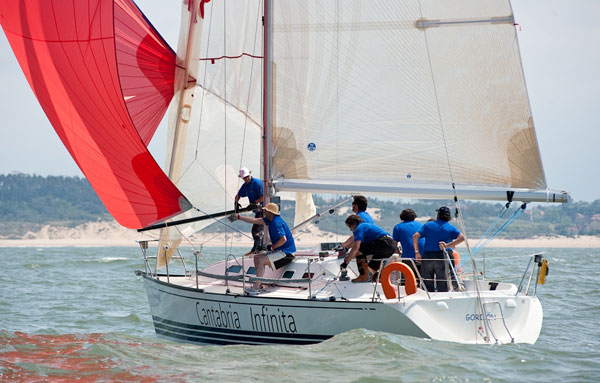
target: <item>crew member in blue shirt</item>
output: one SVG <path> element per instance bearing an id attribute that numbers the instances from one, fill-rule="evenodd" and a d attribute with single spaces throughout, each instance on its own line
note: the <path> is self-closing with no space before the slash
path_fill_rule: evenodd
<path id="1" fill-rule="evenodd" d="M 265 266 L 269 265 L 272 270 L 278 269 L 290 263 L 294 258 L 294 252 L 296 251 L 295 242 L 291 232 L 285 221 L 280 217 L 278 206 L 274 203 L 269 203 L 263 208 L 264 218 L 256 218 L 242 216 L 239 214 L 232 214 L 228 219 L 233 222 L 238 219 L 245 222 L 255 224 L 266 224 L 268 228 L 270 237 L 272 244 L 268 251 L 259 253 L 254 255 L 254 263 L 257 277 L 264 277 Z M 259 290 L 262 284 L 258 281 L 253 286 L 255 290 Z"/>
<path id="2" fill-rule="evenodd" d="M 255 217 L 258 218 L 262 217 L 262 211 L 260 207 L 264 199 L 264 193 L 263 184 L 260 179 L 252 177 L 250 172 L 245 166 L 239 170 L 239 177 L 243 179 L 244 183 L 243 183 L 235 197 L 234 206 L 236 212 L 238 212 L 241 208 L 239 201 L 241 197 L 247 197 L 250 205 L 256 205 L 256 210 Z M 264 225 L 261 223 L 252 226 L 252 235 L 254 242 L 252 249 L 247 254 L 252 254 L 259 251 L 262 245 L 264 234 Z"/>
<path id="3" fill-rule="evenodd" d="M 372 218 L 368 212 L 366 212 L 367 206 L 368 205 L 366 197 L 361 195 L 357 195 L 353 197 L 352 208 L 352 212 L 357 215 L 362 219 L 364 223 L 369 223 L 373 224 L 374 222 Z M 341 246 L 346 249 L 351 248 L 354 241 L 354 237 L 350 236 L 347 240 L 342 243 Z"/>
<path id="4" fill-rule="evenodd" d="M 342 268 L 346 268 L 350 261 L 356 257 L 359 274 L 357 278 L 352 280 L 352 282 L 368 282 L 370 278 L 369 275 L 369 268 L 371 268 L 374 274 L 372 279 L 377 280 L 376 272 L 380 269 L 381 259 L 390 257 L 395 251 L 395 244 L 391 236 L 381 228 L 372 223 L 364 223 L 360 216 L 353 214 L 348 217 L 345 221 L 346 225 L 353 233 L 354 240 L 352 247 L 341 266 Z M 372 255 L 371 261 L 367 264 L 367 255 Z"/>
<path id="5" fill-rule="evenodd" d="M 420 270 L 420 263 L 416 263 L 416 256 L 413 245 L 413 236 L 424 224 L 414 220 L 417 218 L 417 214 L 411 209 L 406 209 L 401 212 L 400 216 L 401 222 L 394 227 L 392 237 L 396 243 L 400 245 L 402 259 L 402 262 L 408 265 L 412 269 L 415 276 L 418 276 L 417 270 Z M 419 238 L 418 242 L 419 252 L 424 253 L 423 247 L 425 242 L 425 238 Z M 414 263 L 409 260 L 412 259 Z"/>
<path id="6" fill-rule="evenodd" d="M 421 276 L 424 280 L 427 290 L 433 293 L 434 289 L 434 276 L 437 284 L 437 292 L 448 292 L 447 270 L 448 265 L 442 250 L 453 248 L 464 241 L 464 235 L 455 227 L 448 222 L 451 220 L 451 213 L 449 207 L 443 206 L 437 210 L 437 220 L 428 222 L 419 229 L 413 236 L 413 247 L 416 254 L 416 259 L 421 261 Z M 418 245 L 419 238 L 425 238 L 424 253 L 421 257 Z"/>

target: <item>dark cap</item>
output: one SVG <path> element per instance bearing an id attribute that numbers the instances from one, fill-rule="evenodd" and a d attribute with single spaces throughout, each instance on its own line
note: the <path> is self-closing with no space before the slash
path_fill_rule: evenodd
<path id="1" fill-rule="evenodd" d="M 436 211 L 440 213 L 450 215 L 451 213 L 450 209 L 446 206 L 443 206 L 436 210 Z"/>

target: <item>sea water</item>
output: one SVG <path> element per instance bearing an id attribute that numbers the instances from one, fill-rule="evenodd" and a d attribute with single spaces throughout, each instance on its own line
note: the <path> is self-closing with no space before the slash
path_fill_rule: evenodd
<path id="1" fill-rule="evenodd" d="M 359 329 L 341 334 L 319 344 L 304 346 L 271 345 L 267 346 L 197 346 L 156 339 L 142 280 L 135 276 L 134 270 L 144 268 L 140 250 L 134 247 L 65 248 L 0 248 L 0 381 L 164 382 L 482 382 L 595 382 L 600 381 L 600 316 L 598 272 L 600 268 L 600 249 L 546 249 L 544 255 L 551 263 L 546 285 L 539 285 L 537 291 L 544 309 L 543 329 L 537 344 L 467 345 L 402 336 Z M 486 277 L 518 283 L 532 249 L 488 249 L 478 254 L 478 265 L 482 271 L 484 254 Z M 223 251 L 204 251 L 209 258 L 218 259 Z"/>

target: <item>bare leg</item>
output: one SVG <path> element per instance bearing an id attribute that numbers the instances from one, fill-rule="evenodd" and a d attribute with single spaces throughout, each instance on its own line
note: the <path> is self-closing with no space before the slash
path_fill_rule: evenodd
<path id="1" fill-rule="evenodd" d="M 256 254 L 254 257 L 254 262 L 256 274 L 257 277 L 263 277 L 266 265 L 270 264 L 270 262 L 268 258 L 265 253 L 260 253 L 262 254 Z M 256 289 L 260 288 L 261 284 L 258 280 L 254 285 Z"/>

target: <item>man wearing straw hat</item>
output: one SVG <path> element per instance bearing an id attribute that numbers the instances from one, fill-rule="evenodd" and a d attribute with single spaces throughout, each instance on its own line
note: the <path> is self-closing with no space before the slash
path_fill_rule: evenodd
<path id="1" fill-rule="evenodd" d="M 285 221 L 280 217 L 278 206 L 274 203 L 269 203 L 263 209 L 264 217 L 260 218 L 246 217 L 239 214 L 233 214 L 228 218 L 232 222 L 239 220 L 253 224 L 266 224 L 268 228 L 270 238 L 272 243 L 271 247 L 268 251 L 259 253 L 254 255 L 254 261 L 257 278 L 263 277 L 265 268 L 268 264 L 273 271 L 288 264 L 293 260 L 296 249 L 294 240 L 291 232 Z M 255 290 L 259 290 L 262 284 L 258 281 L 253 286 Z"/>

